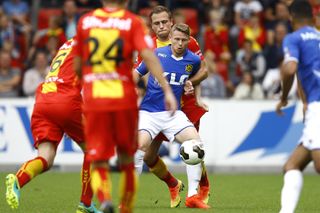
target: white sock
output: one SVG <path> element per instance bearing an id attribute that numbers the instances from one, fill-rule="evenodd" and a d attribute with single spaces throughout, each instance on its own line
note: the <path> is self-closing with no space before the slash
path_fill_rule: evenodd
<path id="1" fill-rule="evenodd" d="M 294 211 L 296 207 L 299 200 L 300 194 L 303 184 L 303 176 L 301 171 L 299 170 L 290 170 L 285 173 L 284 178 L 284 183 L 281 194 L 281 208 L 280 213 L 294 213 Z"/>
<path id="2" fill-rule="evenodd" d="M 186 168 L 188 180 L 188 197 L 192 196 L 198 193 L 198 188 L 201 177 L 202 171 L 202 167 L 200 162 L 199 164 L 195 165 L 187 165 L 186 163 Z"/>
<path id="3" fill-rule="evenodd" d="M 134 157 L 135 163 L 135 169 L 138 175 L 140 175 L 142 173 L 144 161 L 143 160 L 145 153 L 144 151 L 138 150 L 137 150 Z"/>

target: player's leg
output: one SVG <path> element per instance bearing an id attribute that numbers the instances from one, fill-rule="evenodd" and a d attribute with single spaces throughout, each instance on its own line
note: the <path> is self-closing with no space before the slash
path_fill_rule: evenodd
<path id="1" fill-rule="evenodd" d="M 140 175 L 142 173 L 143 167 L 144 157 L 147 150 L 150 145 L 151 141 L 151 136 L 149 132 L 145 130 L 139 130 L 138 135 L 138 142 L 139 146 L 138 149 L 135 154 L 134 159 L 135 168 L 137 172 Z"/>
<path id="2" fill-rule="evenodd" d="M 120 182 L 120 204 L 119 208 L 121 213 L 129 213 L 133 212 L 133 210 L 135 199 L 137 189 L 138 181 L 137 175 L 134 168 L 134 159 L 133 155 L 129 155 L 119 150 L 118 153 L 119 164 L 121 173 Z"/>
<path id="3" fill-rule="evenodd" d="M 114 212 L 113 208 L 111 196 L 111 180 L 108 162 L 109 158 L 114 155 L 114 146 L 113 129 L 111 117 L 111 113 L 107 112 L 85 112 L 85 138 L 87 154 L 87 160 L 91 162 L 91 185 L 93 193 L 97 198 L 100 204 L 101 204 L 100 209 L 106 212 Z"/>
<path id="4" fill-rule="evenodd" d="M 81 148 L 84 154 L 82 167 L 81 172 L 81 191 L 80 204 L 79 204 L 77 209 L 77 213 L 94 213 L 99 212 L 96 208 L 92 201 L 93 196 L 93 192 L 91 186 L 91 164 L 87 157 L 87 156 L 84 143 L 78 143 Z"/>
<path id="5" fill-rule="evenodd" d="M 38 175 L 48 170 L 52 166 L 56 153 L 56 148 L 62 137 L 63 133 L 61 129 L 47 118 L 52 112 L 48 112 L 48 108 L 51 110 L 56 107 L 49 107 L 42 104 L 35 104 L 34 109 L 32 114 L 31 123 L 32 134 L 35 142 L 34 147 L 38 149 L 38 155 L 37 157 L 26 162 L 22 165 L 16 174 L 9 174 L 6 179 L 7 190 L 6 195 L 7 201 L 9 205 L 13 208 L 17 208 L 19 204 L 20 190 L 26 184 L 32 179 Z"/>
<path id="6" fill-rule="evenodd" d="M 161 130 L 161 122 L 159 122 L 159 114 L 155 113 L 151 113 L 144 111 L 139 111 L 139 115 L 138 134 L 138 149 L 135 154 L 134 159 L 135 157 L 135 167 L 138 174 L 140 175 L 142 172 L 145 153 L 148 149 L 150 145 L 152 140 Z"/>
<path id="7" fill-rule="evenodd" d="M 174 177 L 169 171 L 167 167 L 163 161 L 158 155 L 158 151 L 161 145 L 161 141 L 155 141 L 154 139 L 146 152 L 144 157 L 144 161 L 147 165 L 152 173 L 160 179 L 166 183 L 169 189 L 171 199 L 170 200 L 170 207 L 173 208 L 178 207 L 181 202 L 181 198 L 179 194 L 183 189 L 184 187 L 183 182 L 179 180 Z"/>
<path id="8" fill-rule="evenodd" d="M 204 203 L 208 204 L 209 199 L 210 195 L 210 185 L 206 168 L 204 161 L 202 161 L 201 164 L 202 171 L 201 174 L 201 178 L 199 184 L 199 188 L 198 193 L 200 197 L 201 201 L 202 199 Z"/>
<path id="9" fill-rule="evenodd" d="M 28 161 L 23 164 L 17 172 L 16 175 L 12 174 L 8 174 L 6 177 L 6 200 L 10 207 L 14 209 L 18 208 L 19 204 L 20 193 L 20 189 L 24 187 L 27 183 L 38 175 L 48 170 L 52 166 L 56 152 L 56 147 L 53 143 L 49 142 L 43 142 L 38 145 L 38 156 L 35 158 Z"/>
<path id="10" fill-rule="evenodd" d="M 300 144 L 294 151 L 287 161 L 284 167 L 284 182 L 281 193 L 281 208 L 280 213 L 293 213 L 297 205 L 300 195 L 303 183 L 303 177 L 302 172 L 311 160 L 310 151 Z"/>
<path id="11" fill-rule="evenodd" d="M 320 174 L 320 149 L 315 149 L 311 151 L 312 159 L 314 163 L 314 166 L 317 173 Z"/>
<path id="12" fill-rule="evenodd" d="M 98 211 L 92 201 L 93 194 L 91 186 L 91 165 L 87 157 L 84 140 L 84 131 L 82 122 L 83 118 L 81 107 L 81 104 L 70 107 L 66 107 L 65 111 L 67 119 L 64 123 L 63 128 L 64 132 L 70 137 L 79 145 L 82 150 L 84 154 L 81 172 L 81 191 L 80 202 L 77 208 L 77 213 L 94 213 Z"/>
<path id="13" fill-rule="evenodd" d="M 198 193 L 200 197 L 203 201 L 204 203 L 208 204 L 209 199 L 210 195 L 210 185 L 207 172 L 206 167 L 204 162 L 201 162 L 202 169 L 201 178 L 199 184 L 199 188 Z M 194 125 L 197 130 L 197 132 L 199 132 L 200 122 L 200 120 L 195 123 L 194 124 Z M 187 168 L 187 172 L 189 171 Z M 187 165 L 186 165 L 187 167 L 189 166 Z"/>
<path id="14" fill-rule="evenodd" d="M 115 138 L 116 143 L 120 169 L 121 173 L 119 188 L 120 188 L 120 205 L 119 207 L 120 213 L 129 213 L 133 212 L 133 209 L 136 195 L 138 178 L 134 168 L 134 153 L 136 152 L 138 145 L 137 131 L 138 123 L 138 110 L 132 109 L 134 110 L 129 110 L 117 112 L 113 123 L 116 131 Z"/>
<path id="15" fill-rule="evenodd" d="M 190 208 L 209 208 L 211 207 L 203 202 L 203 201 L 198 194 L 198 188 L 199 184 L 202 174 L 202 164 L 200 163 L 196 165 L 187 165 L 188 187 L 188 192 L 186 200 L 186 206 Z M 182 130 L 177 134 L 175 136 L 176 141 L 177 141 L 181 143 L 188 140 L 192 140 L 192 139 L 201 141 L 201 140 L 197 131 L 193 126 L 188 126 L 190 127 L 187 127 Z"/>

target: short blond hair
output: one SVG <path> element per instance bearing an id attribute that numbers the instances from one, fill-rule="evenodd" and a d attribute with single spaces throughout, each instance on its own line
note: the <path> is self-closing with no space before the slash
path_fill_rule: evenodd
<path id="1" fill-rule="evenodd" d="M 189 37 L 190 37 L 190 28 L 187 24 L 181 23 L 180 23 L 173 25 L 173 26 L 171 30 L 171 34 L 172 33 L 175 31 L 179 31 L 185 34 Z"/>

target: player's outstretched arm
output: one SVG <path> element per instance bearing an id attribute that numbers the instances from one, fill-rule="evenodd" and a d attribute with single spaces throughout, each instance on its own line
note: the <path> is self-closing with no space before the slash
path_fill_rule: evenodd
<path id="1" fill-rule="evenodd" d="M 196 74 L 188 80 L 190 80 L 191 81 L 193 86 L 197 86 L 198 85 L 204 80 L 208 77 L 208 70 L 207 65 L 205 60 L 202 60 L 201 63 L 200 68 Z"/>
<path id="2" fill-rule="evenodd" d="M 196 85 L 194 89 L 195 89 L 195 93 L 196 103 L 199 107 L 201 107 L 208 112 L 209 110 L 209 108 L 207 104 L 202 101 L 201 96 L 201 89 L 200 85 Z"/>
<path id="3" fill-rule="evenodd" d="M 289 92 L 293 84 L 295 73 L 297 69 L 297 62 L 293 61 L 289 61 L 291 62 L 284 63 L 281 68 L 282 86 L 282 93 L 280 102 L 277 104 L 276 111 L 279 115 L 282 115 L 283 113 L 281 109 L 287 105 L 287 100 Z"/>
<path id="4" fill-rule="evenodd" d="M 163 70 L 161 65 L 158 59 L 154 54 L 152 50 L 148 49 L 145 49 L 140 52 L 140 54 L 144 61 L 148 69 L 151 73 L 158 81 L 161 86 L 165 96 L 166 109 L 169 111 L 175 112 L 177 108 L 177 102 L 175 97 L 172 92 L 171 88 L 163 75 Z"/>

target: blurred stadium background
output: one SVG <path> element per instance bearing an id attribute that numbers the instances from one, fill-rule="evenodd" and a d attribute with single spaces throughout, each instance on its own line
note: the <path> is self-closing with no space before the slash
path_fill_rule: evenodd
<path id="1" fill-rule="evenodd" d="M 280 83 L 279 66 L 283 57 L 281 46 L 284 36 L 292 31 L 286 1 L 278 0 L 158 0 L 128 0 L 130 10 L 138 14 L 150 25 L 148 15 L 152 7 L 159 4 L 165 5 L 171 9 L 175 23 L 184 22 L 190 25 L 194 37 L 198 40 L 209 67 L 209 77 L 201 85 L 202 95 L 210 110 L 201 121 L 200 133 L 207 150 L 205 160 L 213 179 L 214 198 L 211 205 L 216 206 L 220 212 L 239 212 L 240 207 L 247 206 L 247 212 L 273 212 L 278 211 L 280 191 L 282 166 L 289 154 L 296 145 L 302 132 L 302 108 L 295 86 L 290 94 L 291 101 L 283 117 L 277 116 L 274 111 L 280 91 Z M 44 78 L 48 70 L 48 66 L 60 45 L 66 40 L 74 36 L 76 23 L 82 13 L 100 6 L 100 0 L 0 0 L 0 52 L 6 54 L 0 54 L 0 172 L 14 171 L 22 163 L 36 154 L 32 146 L 33 142 L 30 129 L 30 118 L 34 101 L 33 97 L 36 87 Z M 52 192 L 43 191 L 42 187 L 48 187 L 45 181 L 59 184 L 58 178 L 78 178 L 74 171 L 79 171 L 82 160 L 82 154 L 69 138 L 65 137 L 60 146 L 55 163 L 56 169 L 67 173 L 50 172 L 45 176 L 38 179 L 40 186 L 34 189 L 29 185 L 24 193 L 34 190 L 45 194 L 53 193 L 50 198 L 38 202 L 49 203 L 58 196 Z M 177 144 L 164 144 L 160 152 L 173 172 L 184 172 L 184 166 L 179 157 Z M 169 198 L 162 186 L 164 197 L 145 198 L 148 202 L 138 201 L 138 212 L 157 212 L 150 209 L 150 203 L 155 207 L 161 207 L 159 212 L 166 212 L 164 200 Z M 149 191 L 155 179 L 145 174 L 139 196 L 146 196 L 155 192 Z M 245 193 L 239 187 L 246 183 L 251 183 L 245 186 L 251 190 L 253 203 L 266 203 L 256 206 L 237 198 Z M 320 0 L 310 0 L 313 5 L 316 26 L 320 28 Z M 309 201 L 303 200 L 299 212 L 319 212 Z M 9 89 L 3 89 L 1 82 L 12 78 L 15 84 Z M 312 175 L 306 177 L 306 184 L 314 184 L 313 170 L 311 166 L 306 171 Z M 312 187 L 307 187 L 303 190 L 311 194 L 316 190 Z M 266 173 L 263 175 L 238 175 L 243 173 Z M 258 199 L 259 191 L 267 192 L 265 196 Z M 0 212 L 8 212 L 8 209 L 1 209 L 5 204 L 1 201 Z M 115 169 L 117 161 L 115 157 L 111 162 Z M 77 191 L 72 191 L 75 195 L 72 199 L 78 199 Z M 9 75 L 1 72 L 5 69 L 10 70 Z M 50 203 L 46 205 L 45 209 L 53 208 Z M 1 181 L 6 173 L 0 173 Z M 144 87 L 140 84 L 142 95 Z M 40 209 L 31 212 L 41 212 Z M 255 181 L 261 185 L 254 185 Z M 0 193 L 4 193 L 2 186 Z M 231 205 L 229 201 L 236 201 Z"/>

